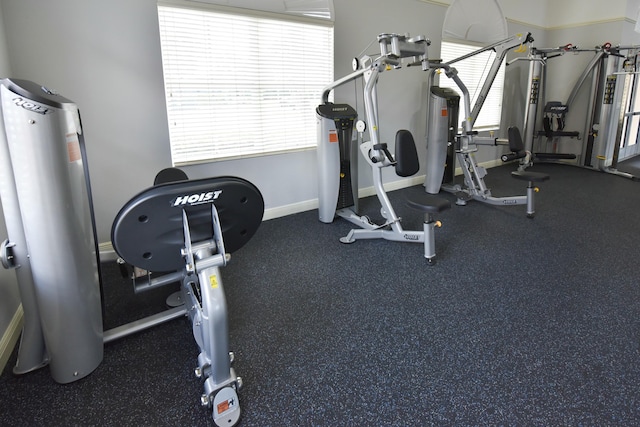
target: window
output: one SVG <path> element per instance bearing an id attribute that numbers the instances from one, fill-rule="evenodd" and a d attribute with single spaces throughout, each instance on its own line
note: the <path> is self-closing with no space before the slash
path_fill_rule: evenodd
<path id="1" fill-rule="evenodd" d="M 174 166 L 313 148 L 317 147 L 315 109 L 320 100 L 323 88 L 333 81 L 333 29 L 329 22 L 317 22 L 310 19 L 285 17 L 239 9 L 219 8 L 202 5 L 185 7 L 162 3 L 158 5 L 158 11 L 172 159 Z"/>
<path id="2" fill-rule="evenodd" d="M 496 55 L 495 51 L 489 50 L 453 64 L 457 71 L 460 78 L 467 88 L 471 99 L 471 110 L 475 103 Z M 481 110 L 474 125 L 475 130 L 499 129 L 501 116 L 504 78 L 504 65 L 498 72 Z M 441 50 L 441 56 L 444 63 L 479 49 L 480 46 L 442 41 Z M 441 87 L 447 87 L 461 93 L 454 81 L 442 75 L 439 81 Z M 459 125 L 462 121 L 464 112 L 461 99 Z"/>

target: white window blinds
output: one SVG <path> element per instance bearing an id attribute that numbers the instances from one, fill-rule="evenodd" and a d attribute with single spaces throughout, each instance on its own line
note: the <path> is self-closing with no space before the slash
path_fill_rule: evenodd
<path id="1" fill-rule="evenodd" d="M 173 163 L 179 165 L 312 148 L 316 146 L 315 108 L 319 102 L 323 88 L 333 81 L 333 28 L 327 25 L 258 15 L 223 11 L 207 8 L 186 8 L 159 4 L 158 9 L 170 139 Z"/>
<path id="2" fill-rule="evenodd" d="M 467 88 L 471 99 L 471 109 L 472 109 L 496 55 L 494 51 L 490 50 L 452 64 L 457 70 L 460 78 Z M 504 79 L 504 65 L 498 72 L 474 126 L 475 130 L 483 130 L 499 128 L 501 116 Z M 480 49 L 478 46 L 442 41 L 441 48 L 441 55 L 443 62 L 447 62 Z M 440 86 L 450 88 L 462 95 L 454 81 L 442 75 L 439 81 Z M 458 124 L 462 123 L 464 110 L 460 104 L 460 117 Z"/>

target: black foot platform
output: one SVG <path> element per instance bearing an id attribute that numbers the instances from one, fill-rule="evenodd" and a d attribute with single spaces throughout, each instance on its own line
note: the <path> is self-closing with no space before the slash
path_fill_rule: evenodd
<path id="1" fill-rule="evenodd" d="M 574 154 L 566 153 L 534 153 L 534 157 L 537 159 L 542 160 L 572 160 L 577 158 L 578 157 Z"/>

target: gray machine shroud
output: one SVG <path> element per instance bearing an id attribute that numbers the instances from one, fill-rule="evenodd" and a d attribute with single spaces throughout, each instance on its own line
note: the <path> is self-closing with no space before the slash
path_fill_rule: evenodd
<path id="1" fill-rule="evenodd" d="M 25 332 L 28 324 L 31 334 L 22 338 L 15 373 L 23 373 L 49 363 L 52 378 L 58 383 L 68 383 L 87 376 L 101 363 L 103 356 L 103 333 L 99 265 L 90 191 L 79 111 L 74 103 L 32 82 L 13 79 L 2 79 L 0 83 L 0 167 L 0 191 L 9 237 L 3 246 L 3 264 L 16 269 L 24 312 Z"/>
<path id="2" fill-rule="evenodd" d="M 433 86 L 430 89 L 427 140 L 427 163 L 425 179 L 425 191 L 431 194 L 438 194 L 443 182 L 453 183 L 455 167 L 455 160 L 453 148 L 458 127 L 457 122 L 458 117 L 460 96 L 452 89 Z"/>

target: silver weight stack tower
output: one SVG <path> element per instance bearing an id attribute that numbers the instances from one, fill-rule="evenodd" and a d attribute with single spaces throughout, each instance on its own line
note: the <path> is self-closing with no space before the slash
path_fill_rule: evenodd
<path id="1" fill-rule="evenodd" d="M 103 334 L 99 263 L 88 173 L 79 111 L 74 103 L 33 82 L 14 79 L 1 79 L 0 85 L 0 194 L 9 238 L 2 244 L 1 256 L 4 267 L 15 269 L 24 312 L 24 327 L 14 373 L 25 373 L 48 364 L 54 381 L 61 383 L 69 383 L 89 375 L 101 362 L 103 357 Z"/>

